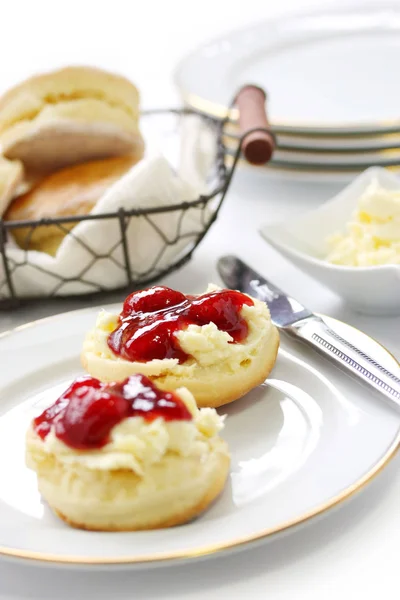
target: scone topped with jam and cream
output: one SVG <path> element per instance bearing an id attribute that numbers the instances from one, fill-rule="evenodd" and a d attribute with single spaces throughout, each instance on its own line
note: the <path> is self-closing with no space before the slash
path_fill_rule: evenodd
<path id="1" fill-rule="evenodd" d="M 85 529 L 106 531 L 150 529 L 170 526 L 187 522 L 202 512 L 222 491 L 228 475 L 230 459 L 226 442 L 218 435 L 223 426 L 223 420 L 213 408 L 198 409 L 191 393 L 184 388 L 172 393 L 161 391 L 145 376 L 138 373 L 119 383 L 106 384 L 87 376 L 76 379 L 56 402 L 33 420 L 26 437 L 26 464 L 37 473 L 39 491 L 55 513 L 73 526 Z"/>
<path id="2" fill-rule="evenodd" d="M 163 286 L 157 286 L 133 293 L 127 297 L 119 315 L 101 310 L 94 329 L 86 335 L 81 356 L 83 366 L 89 374 L 103 381 L 121 381 L 133 373 L 140 372 L 152 379 L 163 390 L 173 390 L 183 386 L 190 390 L 200 407 L 216 407 L 234 401 L 265 380 L 275 363 L 279 342 L 279 335 L 272 323 L 266 304 L 237 291 L 223 289 L 210 285 L 206 293 L 197 296 L 187 295 Z"/>

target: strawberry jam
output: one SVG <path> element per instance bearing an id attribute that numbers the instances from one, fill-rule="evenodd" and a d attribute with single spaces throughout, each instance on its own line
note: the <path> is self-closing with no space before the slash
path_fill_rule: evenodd
<path id="1" fill-rule="evenodd" d="M 182 364 L 189 356 L 181 349 L 176 333 L 192 324 L 201 325 L 213 323 L 222 331 L 227 332 L 233 339 L 233 343 L 237 343 L 247 338 L 248 328 L 246 321 L 240 314 L 243 305 L 253 305 L 253 301 L 247 296 L 237 291 L 227 290 L 216 291 L 197 296 L 187 296 L 164 286 L 155 286 L 148 289 L 133 293 L 125 299 L 118 326 L 108 337 L 108 345 L 114 353 L 129 361 L 145 362 L 154 359 L 163 359 L 176 358 Z"/>
<path id="2" fill-rule="evenodd" d="M 57 401 L 33 421 L 33 426 L 36 432 L 44 440 L 53 425 L 56 437 L 72 448 L 79 450 L 89 450 L 103 447 L 108 442 L 111 429 L 125 418 L 139 416 L 150 422 L 160 417 L 166 421 L 179 420 L 191 420 L 192 416 L 183 401 L 175 394 L 159 390 L 148 378 L 140 374 L 136 374 L 120 383 L 104 384 L 94 378 L 87 376 L 76 379 Z"/>

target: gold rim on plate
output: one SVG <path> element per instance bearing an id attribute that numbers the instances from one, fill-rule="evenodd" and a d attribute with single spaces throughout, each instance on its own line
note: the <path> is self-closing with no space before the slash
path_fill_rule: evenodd
<path id="1" fill-rule="evenodd" d="M 328 159 L 338 156 L 342 156 L 341 162 L 337 160 L 325 163 L 328 165 L 343 164 L 343 160 L 350 155 L 356 154 L 361 156 L 373 154 L 377 155 L 381 161 L 381 157 L 391 159 L 394 155 L 400 164 L 400 140 L 394 145 L 389 143 L 380 147 L 373 146 L 363 147 L 335 147 L 313 146 L 315 147 L 289 144 L 279 136 L 276 146 L 276 151 L 287 153 L 292 153 L 300 156 L 305 154 L 313 156 L 313 160 L 320 160 L 321 155 L 323 155 L 322 160 Z M 240 140 L 240 136 L 232 131 L 225 129 L 222 138 L 225 147 L 229 150 L 235 151 Z M 288 163 L 292 160 L 285 159 Z M 309 160 L 307 164 L 312 164 Z"/>
<path id="2" fill-rule="evenodd" d="M 253 165 L 243 158 L 239 158 L 238 163 L 241 167 L 247 170 L 259 172 L 273 172 L 292 175 L 294 178 L 311 177 L 318 182 L 320 177 L 336 179 L 342 177 L 353 177 L 363 172 L 367 168 L 349 167 L 348 169 L 338 168 L 325 168 L 324 166 L 300 165 L 297 163 L 291 163 L 275 162 L 271 161 L 265 165 Z M 400 171 L 400 159 L 398 165 L 390 165 L 381 167 L 396 174 Z M 233 155 L 228 153 L 226 157 L 226 164 L 229 168 L 233 165 L 234 159 Z"/>
<path id="3" fill-rule="evenodd" d="M 285 143 L 286 138 L 295 139 L 298 144 L 302 144 L 301 140 L 306 140 L 309 144 L 323 140 L 327 144 L 324 146 L 314 146 L 308 145 L 304 146 L 298 145 L 294 147 L 315 149 L 324 148 L 328 151 L 354 151 L 355 147 L 359 153 L 368 150 L 392 148 L 400 149 L 400 126 L 398 131 L 394 131 L 390 133 L 374 133 L 354 135 L 339 134 L 334 136 L 330 135 L 324 136 L 323 134 L 313 135 L 297 132 L 294 134 L 286 131 L 282 132 L 278 132 L 278 138 Z M 225 130 L 226 135 L 235 139 L 239 139 L 239 125 L 237 120 L 229 120 L 225 126 Z M 339 146 L 338 142 L 346 144 L 353 139 L 358 141 L 364 139 L 367 143 L 367 146 L 358 145 L 356 146 Z M 368 144 L 369 141 L 382 142 L 382 146 L 372 146 Z M 334 146 L 326 145 L 334 141 Z"/>
<path id="4" fill-rule="evenodd" d="M 389 463 L 393 459 L 400 447 L 400 428 L 397 436 L 386 452 L 368 472 L 347 488 L 326 502 L 296 518 L 283 523 L 278 526 L 264 530 L 254 535 L 244 536 L 231 542 L 209 545 L 186 551 L 178 551 L 167 553 L 156 553 L 150 556 L 102 557 L 90 558 L 73 555 L 60 556 L 49 553 L 37 552 L 4 547 L 0 546 L 0 556 L 56 564 L 81 565 L 103 565 L 144 564 L 177 560 L 185 560 L 203 557 L 229 550 L 236 549 L 251 544 L 292 528 L 308 521 L 315 517 L 324 513 L 347 500 L 373 480 Z M 22 330 L 49 321 L 59 319 L 61 315 L 55 315 L 31 322 L 0 334 L 0 339 Z M 361 333 L 383 349 L 400 366 L 400 362 L 388 349 L 371 337 L 356 328 L 345 324 L 356 332 Z M 92 311 L 93 307 L 66 312 L 63 316 L 67 315 Z M 339 319 L 328 318 L 335 323 L 342 323 Z"/>

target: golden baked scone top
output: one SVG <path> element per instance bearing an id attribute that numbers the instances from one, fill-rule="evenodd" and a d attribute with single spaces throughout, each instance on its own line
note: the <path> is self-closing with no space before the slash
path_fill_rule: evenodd
<path id="1" fill-rule="evenodd" d="M 27 220 L 38 220 L 44 218 L 54 218 L 70 216 L 88 215 L 107 190 L 135 165 L 138 161 L 135 155 L 124 156 L 87 162 L 60 170 L 47 176 L 29 191 L 19 196 L 12 201 L 4 215 L 4 220 L 8 221 Z M 55 255 L 67 232 L 73 228 L 77 222 L 64 223 L 62 227 L 55 225 L 36 226 L 33 230 L 27 227 L 13 229 L 12 233 L 16 241 L 21 248 L 35 250 Z"/>
<path id="2" fill-rule="evenodd" d="M 23 164 L 19 161 L 12 161 L 0 156 L 0 219 L 7 208 L 23 179 Z"/>
<path id="3" fill-rule="evenodd" d="M 129 81 L 121 76 L 91 67 L 68 67 L 63 69 L 32 77 L 7 92 L 0 100 L 0 139 L 3 155 L 8 158 L 21 160 L 28 175 L 45 174 L 70 165 L 96 159 L 132 153 L 139 159 L 143 156 L 144 143 L 138 127 L 139 111 L 139 96 L 137 88 Z"/>
<path id="4" fill-rule="evenodd" d="M 90 99 L 102 101 L 110 106 L 122 109 L 132 118 L 138 119 L 139 93 L 135 85 L 123 77 L 97 68 L 89 67 L 72 66 L 44 74 L 31 77 L 8 91 L 0 99 L 0 133 L 19 122 L 27 120 L 31 121 L 41 112 L 46 105 L 53 105 L 70 101 Z"/>
<path id="5" fill-rule="evenodd" d="M 15 199 L 10 205 L 4 216 L 5 221 L 26 220 L 36 220 L 46 217 L 53 217 L 72 216 L 88 214 L 106 190 L 126 173 L 138 160 L 133 154 L 125 156 L 117 157 L 87 162 L 62 169 L 47 176 L 28 192 Z M 45 228 L 42 233 L 45 235 Z"/>

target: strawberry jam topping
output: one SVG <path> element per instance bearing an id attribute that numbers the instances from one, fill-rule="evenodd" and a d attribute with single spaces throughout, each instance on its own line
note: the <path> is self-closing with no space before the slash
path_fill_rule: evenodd
<path id="1" fill-rule="evenodd" d="M 145 362 L 154 359 L 164 359 L 175 358 L 181 363 L 185 362 L 189 356 L 181 349 L 176 333 L 192 324 L 203 326 L 213 322 L 219 330 L 227 332 L 233 339 L 234 344 L 247 338 L 248 328 L 246 321 L 240 314 L 243 305 L 253 305 L 253 301 L 247 296 L 237 291 L 227 290 L 216 291 L 197 296 L 188 296 L 163 286 L 155 286 L 148 289 L 133 293 L 125 299 L 118 326 L 108 337 L 108 345 L 114 353 L 129 361 Z"/>
<path id="2" fill-rule="evenodd" d="M 104 384 L 94 378 L 87 376 L 76 379 L 57 401 L 33 421 L 33 426 L 37 434 L 44 440 L 53 425 L 56 437 L 73 449 L 82 450 L 88 450 L 100 448 L 108 443 L 111 429 L 125 418 L 139 416 L 150 422 L 160 417 L 166 421 L 179 420 L 191 420 L 192 416 L 185 404 L 177 395 L 159 390 L 148 378 L 140 374 L 136 374 L 120 383 Z"/>

